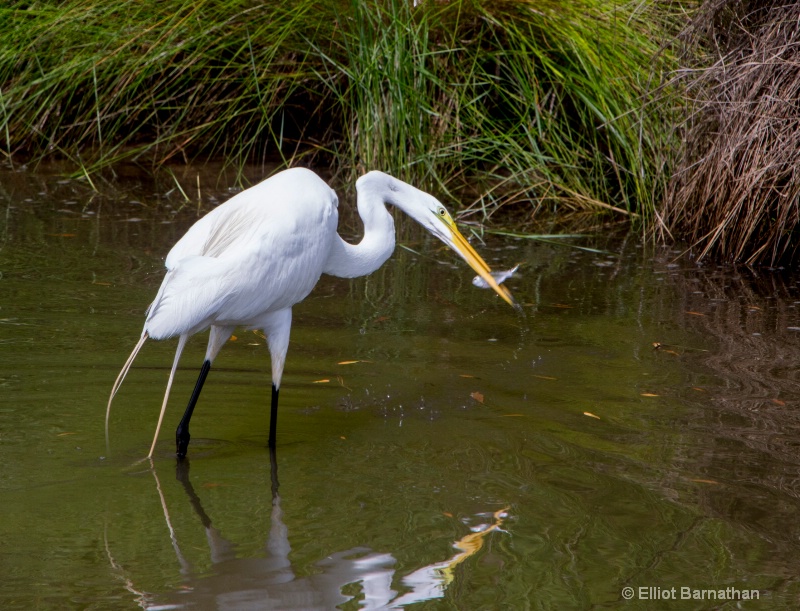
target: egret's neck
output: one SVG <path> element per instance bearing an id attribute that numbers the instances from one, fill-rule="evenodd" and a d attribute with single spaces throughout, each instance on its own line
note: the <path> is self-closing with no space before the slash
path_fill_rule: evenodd
<path id="1" fill-rule="evenodd" d="M 364 225 L 364 235 L 361 241 L 355 245 L 347 243 L 338 234 L 334 239 L 329 256 L 324 269 L 324 273 L 335 276 L 352 278 L 369 274 L 378 269 L 391 255 L 395 246 L 395 232 L 393 219 L 380 197 L 375 194 L 359 192 L 358 211 Z"/>

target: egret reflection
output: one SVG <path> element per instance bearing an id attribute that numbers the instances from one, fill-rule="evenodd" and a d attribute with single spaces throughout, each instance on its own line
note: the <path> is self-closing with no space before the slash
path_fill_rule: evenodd
<path id="1" fill-rule="evenodd" d="M 189 460 L 179 461 L 176 468 L 176 478 L 184 490 L 193 511 L 205 531 L 211 570 L 196 571 L 178 541 L 160 479 L 154 465 L 150 468 L 154 477 L 170 539 L 183 579 L 181 587 L 164 595 L 144 592 L 134 586 L 134 579 L 124 575 L 125 586 L 140 607 L 151 611 L 178 609 L 233 609 L 330 610 L 355 601 L 362 610 L 399 609 L 411 604 L 443 597 L 454 578 L 457 567 L 481 549 L 487 536 L 502 526 L 507 516 L 505 509 L 486 514 L 489 519 L 453 544 L 455 554 L 440 562 L 424 566 L 405 575 L 398 575 L 395 558 L 391 553 L 375 551 L 365 547 L 356 547 L 332 554 L 316 563 L 317 573 L 299 577 L 292 568 L 289 531 L 285 523 L 279 490 L 276 455 L 274 449 L 271 453 L 271 497 L 270 526 L 262 557 L 237 556 L 237 545 L 228 539 L 215 527 L 189 477 Z M 109 560 L 119 574 L 126 574 L 109 553 Z"/>

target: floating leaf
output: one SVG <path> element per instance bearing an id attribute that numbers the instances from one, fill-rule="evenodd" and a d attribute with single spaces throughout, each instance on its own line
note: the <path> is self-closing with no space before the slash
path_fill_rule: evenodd
<path id="1" fill-rule="evenodd" d="M 705 314 L 700 312 L 692 311 L 687 311 L 686 313 L 690 315 L 699 316 L 705 316 Z"/>
<path id="2" fill-rule="evenodd" d="M 779 399 L 775 398 L 774 398 L 770 401 L 774 404 L 780 406 L 785 406 L 786 404 L 785 402 Z"/>
<path id="3" fill-rule="evenodd" d="M 475 378 L 475 376 L 470 374 L 460 374 L 459 377 L 466 378 Z"/>
<path id="4" fill-rule="evenodd" d="M 586 411 L 582 413 L 586 416 L 600 420 L 601 418 L 598 416 L 590 412 Z"/>
<path id="5" fill-rule="evenodd" d="M 697 483 L 703 483 L 717 485 L 720 483 L 716 481 L 708 479 L 691 478 L 688 480 Z"/>
<path id="6" fill-rule="evenodd" d="M 501 417 L 523 417 L 526 415 L 518 413 L 513 413 L 511 414 L 502 414 Z"/>
<path id="7" fill-rule="evenodd" d="M 473 399 L 481 403 L 485 402 L 484 401 L 484 396 L 481 392 L 477 391 L 473 391 L 470 395 Z"/>
<path id="8" fill-rule="evenodd" d="M 356 360 L 350 360 L 348 361 L 343 361 L 336 363 L 339 365 L 348 365 L 358 363 L 362 361 Z"/>
<path id="9" fill-rule="evenodd" d="M 558 378 L 550 376 L 538 375 L 533 374 L 532 377 L 540 379 L 554 381 L 558 379 Z"/>
<path id="10" fill-rule="evenodd" d="M 229 341 L 237 341 L 238 337 L 234 335 L 231 335 L 230 339 L 229 337 Z"/>
<path id="11" fill-rule="evenodd" d="M 324 383 L 329 383 L 330 381 L 330 379 L 319 379 L 321 380 L 316 380 L 311 383 L 317 384 Z"/>
<path id="12" fill-rule="evenodd" d="M 60 437 L 64 436 L 68 436 L 78 434 L 75 432 L 63 432 L 56 435 Z"/>
<path id="13" fill-rule="evenodd" d="M 641 396 L 646 397 L 656 397 L 660 396 L 658 394 L 650 393 L 641 393 Z"/>

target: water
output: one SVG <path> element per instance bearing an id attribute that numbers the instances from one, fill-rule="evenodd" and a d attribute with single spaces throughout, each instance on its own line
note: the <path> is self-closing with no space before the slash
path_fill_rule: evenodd
<path id="1" fill-rule="evenodd" d="M 197 206 L 196 169 L 150 181 L 135 170 L 98 185 L 100 193 L 53 172 L 0 176 L 0 543 L 0 607 L 11 609 L 231 608 L 236 609 L 390 608 L 437 609 L 609 608 L 792 608 L 800 596 L 797 574 L 800 419 L 798 415 L 799 292 L 795 276 L 783 270 L 739 270 L 677 259 L 677 252 L 643 249 L 636 238 L 592 238 L 579 242 L 602 253 L 537 242 L 491 239 L 478 249 L 497 270 L 524 264 L 508 283 L 527 314 L 521 318 L 491 292 L 472 287 L 472 271 L 434 242 L 402 227 L 402 247 L 378 273 L 357 281 L 324 278 L 311 297 L 297 307 L 282 392 L 277 455 L 267 452 L 269 354 L 257 334 L 239 329 L 215 362 L 193 420 L 188 462 L 176 467 L 172 435 L 203 357 L 205 338 L 194 338 L 184 354 L 154 462 L 145 461 L 176 342 L 148 342 L 115 400 L 107 449 L 102 426 L 109 389 L 141 330 L 143 313 L 162 279 L 162 256 L 193 220 Z M 201 208 L 225 199 L 235 178 L 201 171 Z M 680 600 L 683 587 L 699 595 L 759 595 L 759 601 Z"/>

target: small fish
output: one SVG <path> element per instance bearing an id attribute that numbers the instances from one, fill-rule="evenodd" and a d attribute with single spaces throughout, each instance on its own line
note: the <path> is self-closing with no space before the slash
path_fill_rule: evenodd
<path id="1" fill-rule="evenodd" d="M 512 276 L 518 269 L 520 265 L 518 264 L 511 269 L 506 271 L 494 272 L 490 272 L 492 276 L 498 284 L 502 284 L 506 280 Z M 473 285 L 479 288 L 487 289 L 491 287 L 489 285 L 484 279 L 477 275 L 472 281 Z"/>

